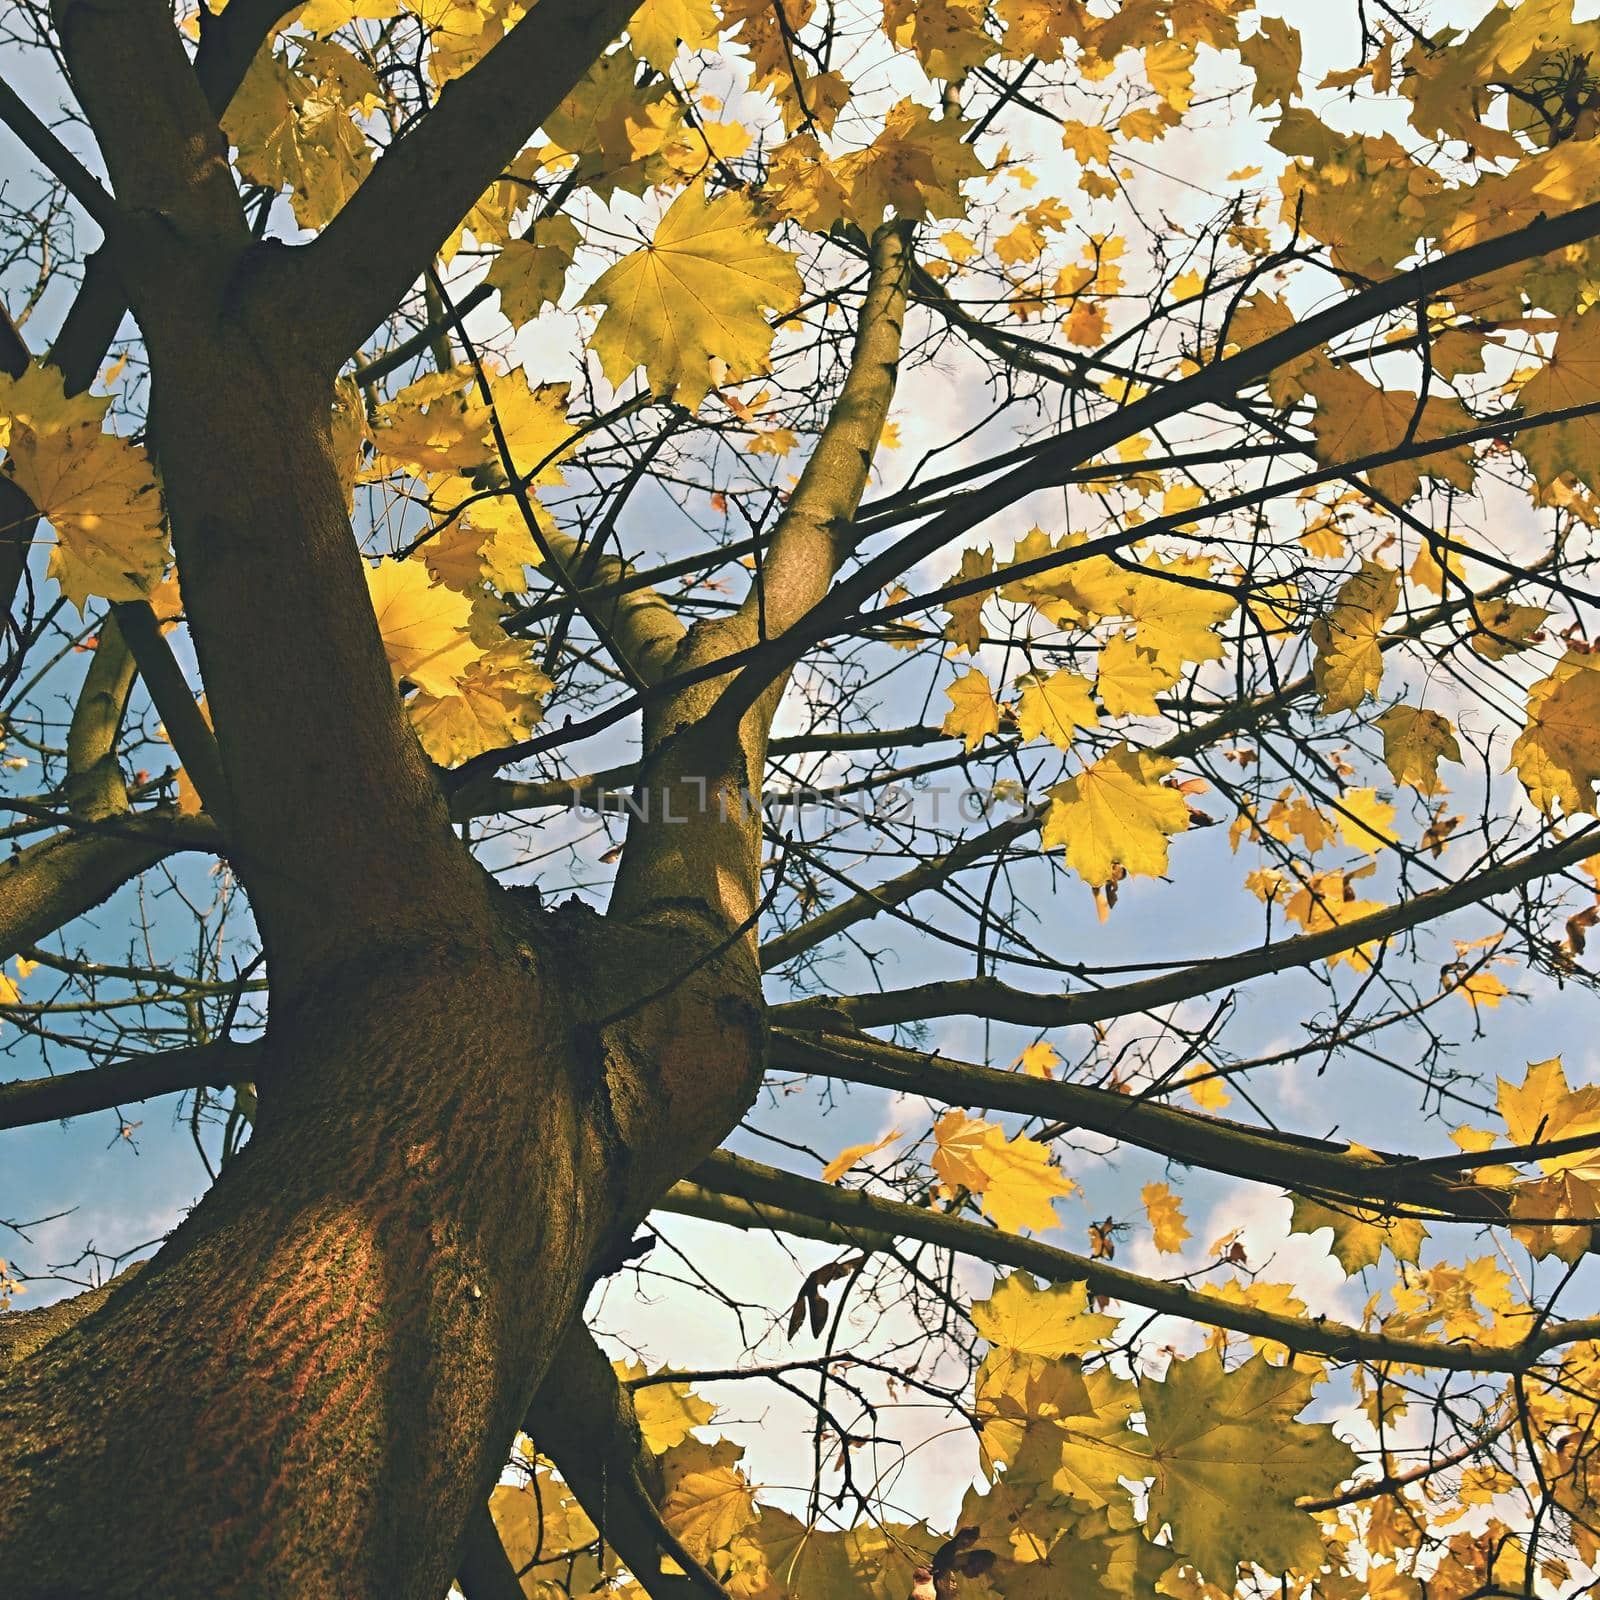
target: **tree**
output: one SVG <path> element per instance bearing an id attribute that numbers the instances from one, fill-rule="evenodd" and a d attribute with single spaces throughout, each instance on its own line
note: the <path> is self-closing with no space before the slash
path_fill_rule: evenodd
<path id="1" fill-rule="evenodd" d="M 1599 912 L 1600 675 L 1590 644 L 1589 534 L 1600 522 L 1600 173 L 1591 29 L 1561 0 L 1480 8 L 1466 27 L 1358 7 L 1359 57 L 1307 62 L 1297 27 L 1242 0 L 863 0 L 471 3 L 61 0 L 12 8 L 0 112 L 37 188 L 7 205 L 0 495 L 12 853 L 0 872 L 8 1046 L 51 1061 L 0 1086 L 7 1129 L 183 1094 L 216 1181 L 148 1260 L 67 1301 L 0 1317 L 0 1574 L 14 1595 L 561 1595 L 834 1597 L 1569 1594 L 1585 1587 L 1600 1545 L 1588 1473 L 1600 1397 L 1600 1321 L 1576 1315 L 1599 1209 L 1600 1089 L 1546 1059 L 1485 1092 L 1457 1048 L 1493 1025 L 1516 980 L 1546 1009 L 1593 986 L 1583 946 Z M 741 1370 L 806 1397 L 815 1469 L 806 1518 L 757 1496 L 685 1372 L 607 1361 L 585 1323 L 597 1289 L 644 1260 L 653 1212 L 814 1242 L 786 1333 L 827 1334 L 822 1352 Z M 949 1526 L 895 1513 L 851 1472 L 889 1380 L 965 1428 L 979 1474 Z M 1237 1228 L 1171 1276 L 1207 1173 L 1288 1197 L 1290 1225 L 1373 1291 L 1363 1316 L 1312 1315 L 1303 1283 L 1269 1281 Z M 818 1107 L 839 1084 L 899 1095 L 900 1137 L 864 1126 L 819 1176 L 723 1149 L 764 1094 Z M 1094 1223 L 1085 1254 L 1046 1240 L 1086 1149 L 1138 1184 L 1141 1272 L 1114 1261 L 1126 1213 Z M 1281 1129 L 1260 1098 L 1294 1069 L 1334 1063 L 1380 1088 L 1321 1117 L 1370 1129 L 1374 1144 Z M 1313 1014 L 1254 1046 L 1236 1000 L 1289 976 Z M 1186 881 L 1217 901 L 1210 952 L 1169 960 Z M 888 1353 L 840 1332 L 864 1300 L 917 1330 Z M 1381 1136 L 1413 1101 L 1453 1136 L 1392 1151 Z"/>

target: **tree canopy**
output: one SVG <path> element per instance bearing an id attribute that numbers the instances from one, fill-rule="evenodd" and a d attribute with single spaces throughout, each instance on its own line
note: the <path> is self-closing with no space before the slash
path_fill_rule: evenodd
<path id="1" fill-rule="evenodd" d="M 64 1264 L 26 1176 L 0 1203 L 0 1588 L 23 1596 L 291 1595 L 923 1600 L 1575 1598 L 1600 1581 L 1599 1088 L 1587 939 L 1599 918 L 1600 88 L 1595 22 L 1564 1 L 1255 6 L 1250 0 L 681 0 L 15 0 L 0 22 L 10 183 L 0 191 L 0 718 L 9 858 L 0 864 L 0 1136 L 61 1154 L 191 1151 L 206 1193 L 180 1221 L 170 1187 L 146 1243 L 134 1194 L 110 1194 L 128 1225 Z"/>

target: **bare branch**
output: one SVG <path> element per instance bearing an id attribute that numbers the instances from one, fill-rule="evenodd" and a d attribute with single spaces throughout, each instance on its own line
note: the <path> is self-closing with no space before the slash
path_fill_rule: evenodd
<path id="1" fill-rule="evenodd" d="M 69 1118 L 199 1087 L 223 1088 L 233 1084 L 254 1081 L 263 1059 L 262 1046 L 221 1041 L 142 1057 L 136 1057 L 54 1077 L 0 1083 L 0 1129 L 9 1129 Z"/>
<path id="2" fill-rule="evenodd" d="M 1369 914 L 1322 929 L 1206 960 L 1125 985 L 1064 995 L 1045 995 L 1020 990 L 990 976 L 942 982 L 871 994 L 795 1002 L 774 1009 L 776 1017 L 804 1027 L 808 1006 L 822 1005 L 844 1014 L 859 1027 L 873 1027 L 959 1013 L 1036 1027 L 1059 1027 L 1145 1013 L 1267 975 L 1291 970 L 1392 936 L 1577 864 L 1597 851 L 1600 828 L 1592 824 L 1569 838 Z"/>

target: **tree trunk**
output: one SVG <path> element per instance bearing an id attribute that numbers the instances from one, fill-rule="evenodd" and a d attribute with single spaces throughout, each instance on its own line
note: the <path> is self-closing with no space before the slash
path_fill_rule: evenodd
<path id="1" fill-rule="evenodd" d="M 746 954 L 718 953 L 683 922 L 666 929 L 621 927 L 571 904 L 547 915 L 511 910 L 484 944 L 381 948 L 274 1013 L 255 1138 L 145 1270 L 16 1368 L 0 1391 L 0 1571 L 12 1596 L 441 1596 L 453 1573 L 460 1531 L 487 1494 L 547 1363 L 594 1279 L 667 1184 L 717 1143 L 753 1096 L 760 1064 L 758 990 Z"/>
<path id="2" fill-rule="evenodd" d="M 329 440 L 331 377 L 294 349 L 283 312 L 249 293 L 273 259 L 248 247 L 230 274 L 205 273 L 156 225 L 148 262 L 129 274 L 154 373 L 151 422 L 190 626 L 218 732 L 230 856 L 251 898 L 273 989 L 253 1140 L 144 1270 L 0 1378 L 0 1591 L 21 1597 L 442 1596 L 469 1513 L 483 1502 L 553 1353 L 593 1282 L 662 1192 L 720 1142 L 753 1099 L 760 1073 L 762 1014 L 753 948 L 694 884 L 602 918 L 576 904 L 537 914 L 497 888 L 453 834 L 442 795 L 405 718 L 379 639 Z M 172 294 L 140 296 L 147 278 L 196 276 L 178 315 Z"/>

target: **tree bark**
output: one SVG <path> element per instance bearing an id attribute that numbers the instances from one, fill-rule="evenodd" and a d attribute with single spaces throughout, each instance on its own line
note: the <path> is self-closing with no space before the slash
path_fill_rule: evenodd
<path id="1" fill-rule="evenodd" d="M 454 1571 L 459 1533 L 488 1492 L 548 1363 L 595 1277 L 683 1166 L 715 1146 L 755 1093 L 760 1023 L 753 965 L 742 949 L 711 954 L 683 981 L 690 930 L 620 927 L 574 905 L 528 917 L 513 906 L 481 944 L 382 946 L 274 1012 L 255 1137 L 147 1269 L 0 1381 L 0 1542 L 8 1593 L 22 1597 L 247 1595 L 440 1596 Z"/>

